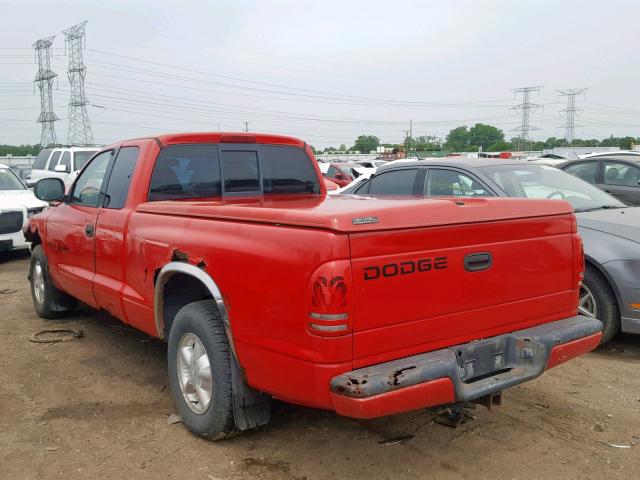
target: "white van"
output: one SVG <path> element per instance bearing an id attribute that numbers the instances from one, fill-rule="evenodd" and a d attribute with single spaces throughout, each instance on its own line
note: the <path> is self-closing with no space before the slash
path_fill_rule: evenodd
<path id="1" fill-rule="evenodd" d="M 27 180 L 27 185 L 32 186 L 39 180 L 43 178 L 56 177 L 62 179 L 68 188 L 73 182 L 82 168 L 87 162 L 99 149 L 90 147 L 66 147 L 64 148 L 51 148 L 43 149 L 37 156 L 34 161 L 31 172 Z"/>

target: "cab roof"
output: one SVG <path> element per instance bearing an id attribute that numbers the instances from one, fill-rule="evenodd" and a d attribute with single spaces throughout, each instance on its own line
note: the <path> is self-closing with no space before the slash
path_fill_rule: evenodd
<path id="1" fill-rule="evenodd" d="M 288 145 L 303 148 L 307 144 L 303 141 L 293 137 L 282 135 L 259 133 L 233 132 L 192 132 L 190 133 L 171 133 L 144 138 L 155 140 L 162 146 L 177 144 L 192 143 L 236 143 L 259 144 Z M 127 141 L 137 140 L 141 140 L 141 137 L 136 139 L 130 139 Z M 115 142 L 118 144 L 124 142 Z"/>

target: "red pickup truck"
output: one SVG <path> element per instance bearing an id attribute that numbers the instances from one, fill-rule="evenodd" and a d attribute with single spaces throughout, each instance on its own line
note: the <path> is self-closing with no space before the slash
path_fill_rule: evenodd
<path id="1" fill-rule="evenodd" d="M 86 165 L 67 194 L 58 179 L 43 179 L 35 185 L 36 195 L 54 206 L 33 217 L 24 230 L 33 250 L 29 274 L 35 308 L 41 317 L 52 318 L 79 302 L 107 311 L 129 325 L 168 342 L 168 366 L 171 392 L 186 427 L 205 438 L 219 439 L 269 421 L 271 398 L 334 411 L 349 417 L 370 418 L 426 407 L 488 398 L 504 389 L 537 377 L 545 370 L 598 346 L 602 327 L 598 320 L 577 316 L 578 292 L 584 269 L 582 249 L 571 205 L 560 201 L 501 198 L 444 199 L 328 197 L 310 146 L 294 138 L 270 135 L 199 133 L 169 135 L 125 141 L 102 149 Z"/>

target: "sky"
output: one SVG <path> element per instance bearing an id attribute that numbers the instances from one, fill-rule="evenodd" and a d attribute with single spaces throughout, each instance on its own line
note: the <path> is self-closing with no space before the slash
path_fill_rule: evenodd
<path id="1" fill-rule="evenodd" d="M 531 138 L 563 137 L 565 98 L 558 95 L 558 90 L 589 87 L 575 102 L 582 111 L 577 120 L 576 137 L 640 136 L 640 60 L 638 56 L 640 1 L 554 0 L 324 1 L 258 0 L 168 2 L 161 0 L 64 1 L 0 0 L 0 144 L 38 144 L 40 99 L 32 82 L 37 70 L 31 45 L 39 38 L 55 35 L 52 68 L 59 75 L 54 85 L 54 111 L 61 119 L 54 125 L 60 143 L 67 142 L 69 87 L 63 30 L 87 19 L 85 56 L 88 111 L 96 143 L 107 144 L 123 139 L 176 131 L 241 131 L 248 122 L 248 130 L 295 135 L 318 147 L 351 145 L 359 134 L 374 134 L 386 143 L 401 143 L 413 119 L 413 136 L 426 135 L 445 137 L 451 128 L 483 122 L 498 126 L 511 139 L 520 123 L 520 113 L 510 108 L 522 101 L 512 89 L 529 86 L 543 87 L 530 100 L 541 106 L 531 115 Z"/>

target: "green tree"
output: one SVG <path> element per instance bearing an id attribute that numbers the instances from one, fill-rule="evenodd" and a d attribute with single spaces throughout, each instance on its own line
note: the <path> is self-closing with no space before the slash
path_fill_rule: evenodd
<path id="1" fill-rule="evenodd" d="M 493 152 L 504 151 L 508 151 L 513 150 L 513 145 L 509 142 L 504 141 L 500 141 L 490 145 L 486 150 L 489 151 Z"/>
<path id="2" fill-rule="evenodd" d="M 364 153 L 370 153 L 371 151 L 375 151 L 380 144 L 380 139 L 373 135 L 360 135 L 356 140 L 352 149 Z"/>
<path id="3" fill-rule="evenodd" d="M 341 144 L 339 148 L 340 153 L 341 152 L 344 152 L 348 151 L 348 148 L 345 144 Z"/>
<path id="4" fill-rule="evenodd" d="M 470 144 L 478 147 L 482 147 L 483 150 L 487 150 L 489 146 L 499 142 L 504 142 L 504 135 L 503 131 L 494 126 L 480 123 L 477 123 L 468 130 L 468 144 Z"/>
<path id="5" fill-rule="evenodd" d="M 466 151 L 467 147 L 469 144 L 469 131 L 466 125 L 452 129 L 448 134 L 447 133 L 445 146 L 448 150 L 459 151 Z"/>

